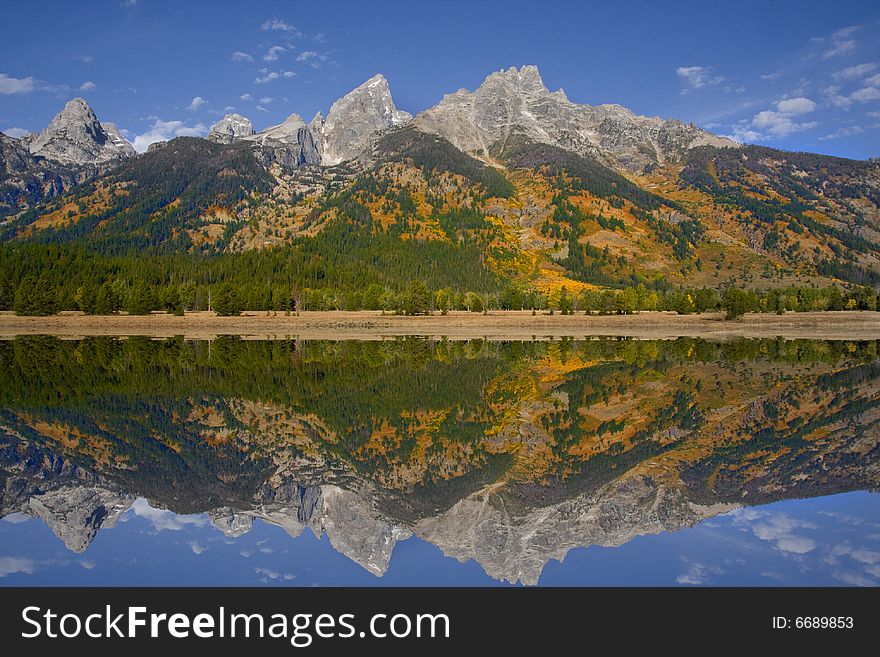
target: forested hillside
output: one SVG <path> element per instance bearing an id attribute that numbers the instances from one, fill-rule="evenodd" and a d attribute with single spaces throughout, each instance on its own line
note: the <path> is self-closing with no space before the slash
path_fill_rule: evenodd
<path id="1" fill-rule="evenodd" d="M 874 309 L 880 284 L 879 164 L 761 148 L 695 147 L 679 163 L 650 167 L 638 174 L 616 169 L 608 162 L 514 134 L 477 157 L 462 152 L 442 137 L 407 126 L 387 131 L 364 157 L 333 167 L 265 165 L 250 143 L 223 144 L 187 137 L 175 139 L 0 223 L 0 307 L 29 315 L 79 309 L 89 313 L 209 310 L 234 313 L 240 310 L 369 309 L 403 312 L 455 309 L 530 308 L 569 312 L 629 312 L 658 309 L 692 312 L 725 308 L 732 317 L 747 311 Z"/>

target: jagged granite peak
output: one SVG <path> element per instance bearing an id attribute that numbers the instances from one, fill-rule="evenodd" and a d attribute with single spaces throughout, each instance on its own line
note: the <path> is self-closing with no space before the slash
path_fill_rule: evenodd
<path id="1" fill-rule="evenodd" d="M 105 124 L 101 123 L 88 103 L 83 98 L 75 98 L 67 103 L 62 111 L 58 113 L 44 130 L 27 145 L 31 153 L 65 164 L 79 166 L 107 163 L 134 156 L 136 152 L 130 143 L 124 139 L 115 125 L 111 123 Z"/>
<path id="2" fill-rule="evenodd" d="M 237 537 L 245 534 L 252 529 L 254 517 L 252 515 L 239 513 L 225 507 L 208 512 L 208 515 L 213 525 L 223 533 L 226 537 Z"/>
<path id="3" fill-rule="evenodd" d="M 474 92 L 463 89 L 445 96 L 439 104 L 418 115 L 412 123 L 421 130 L 443 136 L 460 149 L 471 154 L 484 155 L 513 136 L 520 135 L 536 142 L 549 144 L 584 155 L 596 156 L 611 164 L 631 170 L 642 170 L 648 166 L 676 160 L 689 148 L 702 145 L 737 147 L 736 143 L 679 121 L 640 116 L 619 105 L 588 105 L 570 102 L 563 90 L 549 91 L 535 65 L 492 72 Z"/>
<path id="4" fill-rule="evenodd" d="M 398 110 L 394 104 L 388 83 L 383 75 L 377 74 L 335 102 L 332 106 L 321 128 L 321 142 L 322 164 L 333 165 L 355 157 L 367 150 L 374 142 L 378 135 L 389 128 L 401 125 L 409 121 L 413 116 L 407 112 Z"/>
<path id="5" fill-rule="evenodd" d="M 243 138 L 260 143 L 270 140 L 278 141 L 282 143 L 293 144 L 298 143 L 297 136 L 300 129 L 307 126 L 300 115 L 293 113 L 281 123 Z"/>
<path id="6" fill-rule="evenodd" d="M 129 509 L 134 500 L 133 496 L 113 492 L 99 487 L 87 486 L 69 486 L 47 492 L 31 498 L 28 507 L 23 509 L 27 514 L 41 518 L 68 549 L 76 553 L 83 553 L 101 528 L 112 528 L 124 512 Z"/>
<path id="7" fill-rule="evenodd" d="M 254 135 L 254 128 L 252 122 L 248 119 L 236 113 L 227 114 L 219 121 L 212 126 L 207 139 L 218 143 L 229 144 L 241 139 Z"/>
<path id="8" fill-rule="evenodd" d="M 326 485 L 322 489 L 322 507 L 320 516 L 314 516 L 311 520 L 313 528 L 319 527 L 325 533 L 335 549 L 376 576 L 381 576 L 387 571 L 394 547 L 399 540 L 405 540 L 413 535 L 409 529 L 391 523 L 375 511 L 370 500 L 355 492 L 344 490 L 336 486 Z"/>
<path id="9" fill-rule="evenodd" d="M 258 153 L 265 166 L 270 166 L 273 162 L 288 167 L 296 167 L 308 164 L 316 165 L 321 163 L 321 156 L 316 145 L 316 140 L 311 133 L 300 115 L 293 113 L 281 123 L 254 134 L 240 138 L 258 145 Z"/>
<path id="10" fill-rule="evenodd" d="M 484 84 L 491 84 L 495 82 L 500 82 L 507 85 L 511 85 L 524 90 L 539 93 L 548 91 L 537 67 L 533 65 L 525 65 L 520 68 L 512 67 L 491 73 L 484 82 Z"/>
<path id="11" fill-rule="evenodd" d="M 593 493 L 585 493 L 550 506 L 512 511 L 518 507 L 505 498 L 505 491 L 490 487 L 467 496 L 441 515 L 423 519 L 414 528 L 416 535 L 439 547 L 446 555 L 463 562 L 473 559 L 493 578 L 528 585 L 536 585 L 545 566 L 551 560 L 562 561 L 571 549 L 593 545 L 616 547 L 644 535 L 677 531 L 739 507 L 735 504 L 695 504 L 689 500 L 683 489 L 662 485 L 648 476 L 634 475 L 611 482 Z"/>

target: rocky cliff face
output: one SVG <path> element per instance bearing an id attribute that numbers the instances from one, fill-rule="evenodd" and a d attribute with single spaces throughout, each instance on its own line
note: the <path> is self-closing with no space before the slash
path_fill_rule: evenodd
<path id="1" fill-rule="evenodd" d="M 297 144 L 299 130 L 306 127 L 304 120 L 297 113 L 292 114 L 282 123 L 268 128 L 247 138 L 249 140 L 258 143 L 264 143 L 268 141 L 272 141 L 284 144 Z"/>
<path id="2" fill-rule="evenodd" d="M 571 102 L 562 90 L 551 92 L 547 89 L 536 66 L 524 66 L 491 73 L 476 91 L 460 90 L 443 98 L 439 104 L 417 116 L 413 124 L 424 131 L 442 135 L 462 151 L 479 155 L 489 154 L 490 149 L 514 135 L 522 135 L 536 142 L 549 144 L 586 155 L 597 156 L 610 163 L 631 170 L 643 170 L 646 166 L 678 159 L 689 148 L 701 145 L 738 146 L 733 142 L 675 120 L 638 116 L 620 105 L 589 106 Z"/>
<path id="3" fill-rule="evenodd" d="M 387 80 L 380 74 L 370 79 L 335 102 L 321 125 L 321 141 L 322 165 L 334 165 L 357 156 L 367 150 L 380 133 L 392 127 L 404 124 L 411 119 L 410 113 L 396 109 Z M 311 122 L 317 130 L 318 117 Z"/>
<path id="4" fill-rule="evenodd" d="M 224 144 L 229 144 L 244 138 L 254 135 L 254 127 L 250 120 L 238 114 L 226 114 L 223 118 L 212 126 L 207 138 L 211 141 Z"/>
<path id="5" fill-rule="evenodd" d="M 135 156 L 135 150 L 122 136 L 113 123 L 102 124 L 86 101 L 80 98 L 75 98 L 67 103 L 64 108 L 37 137 L 30 142 L 29 149 L 31 153 L 68 165 L 78 166 L 106 164 Z"/>
<path id="6" fill-rule="evenodd" d="M 273 126 L 249 136 L 243 138 L 258 145 L 264 164 L 268 165 L 275 162 L 288 167 L 295 167 L 308 164 L 316 165 L 321 163 L 321 156 L 319 152 L 313 135 L 301 117 L 294 113 L 279 125 Z"/>
<path id="7" fill-rule="evenodd" d="M 308 125 L 308 130 L 313 138 L 319 159 L 323 159 L 323 140 L 322 136 L 324 127 L 325 119 L 322 113 L 318 112 L 316 114 Z"/>
<path id="8" fill-rule="evenodd" d="M 16 214 L 42 199 L 56 196 L 64 192 L 82 179 L 82 173 L 73 168 L 62 165 L 31 154 L 28 148 L 28 144 L 0 133 L 0 217 Z"/>
<path id="9" fill-rule="evenodd" d="M 536 585 L 542 572 L 550 560 L 562 561 L 570 549 L 591 545 L 610 547 L 622 545 L 639 536 L 679 530 L 737 507 L 729 504 L 700 505 L 691 503 L 681 488 L 671 488 L 644 476 L 636 476 L 613 482 L 592 494 L 584 494 L 554 505 L 515 513 L 504 493 L 490 488 L 468 496 L 442 515 L 422 520 L 414 529 L 416 534 L 439 547 L 445 554 L 463 562 L 473 558 L 491 577 L 513 583 Z"/>
<path id="10" fill-rule="evenodd" d="M 134 500 L 132 496 L 117 493 L 98 487 L 75 487 L 58 489 L 30 499 L 27 507 L 21 509 L 22 512 L 41 518 L 52 531 L 65 545 L 68 549 L 76 553 L 83 553 L 101 528 L 112 528 L 124 512 L 130 507 Z"/>
<path id="11" fill-rule="evenodd" d="M 282 528 L 290 537 L 297 537 L 308 528 L 318 537 L 326 533 L 331 544 L 336 550 L 375 575 L 380 577 L 388 570 L 394 547 L 398 540 L 404 540 L 412 535 L 411 531 L 388 520 L 373 508 L 373 500 L 366 494 L 343 489 L 335 485 L 300 485 L 282 485 L 271 495 L 272 501 L 251 510 L 220 509 L 209 514 L 213 524 L 227 536 L 236 537 L 250 531 L 255 518 Z"/>

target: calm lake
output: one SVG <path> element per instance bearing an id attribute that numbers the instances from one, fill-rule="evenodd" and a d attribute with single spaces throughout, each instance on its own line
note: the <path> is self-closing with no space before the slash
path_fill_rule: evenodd
<path id="1" fill-rule="evenodd" d="M 691 338 L 657 341 L 620 338 L 517 342 L 427 340 L 415 337 L 376 341 L 216 340 L 21 337 L 0 344 L 0 585 L 877 585 L 880 581 L 880 495 L 880 432 L 880 343 L 875 341 L 745 340 L 714 342 Z"/>

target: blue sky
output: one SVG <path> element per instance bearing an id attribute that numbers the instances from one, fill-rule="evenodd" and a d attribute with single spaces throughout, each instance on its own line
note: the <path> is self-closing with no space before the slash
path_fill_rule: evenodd
<path id="1" fill-rule="evenodd" d="M 570 2 L 432 2 L 423 7 L 415 2 L 214 1 L 118 0 L 71 2 L 31 0 L 4 5 L 5 34 L 0 44 L 0 130 L 14 135 L 41 130 L 70 97 L 85 96 L 101 120 L 116 122 L 141 151 L 151 141 L 183 134 L 203 134 L 225 112 L 236 111 L 250 118 L 258 129 L 279 122 L 294 111 L 308 120 L 319 110 L 326 112 L 334 100 L 379 71 L 388 78 L 398 107 L 416 113 L 434 104 L 445 94 L 462 87 L 473 89 L 493 70 L 530 63 L 538 65 L 550 90 L 562 87 L 574 102 L 622 104 L 641 114 L 675 117 L 748 142 L 860 158 L 880 155 L 880 10 L 875 2 Z"/>
<path id="2" fill-rule="evenodd" d="M 0 586 L 70 585 L 91 586 L 262 586 L 480 586 L 500 584 L 471 559 L 462 564 L 417 536 L 396 542 L 385 574 L 379 578 L 333 548 L 326 535 L 318 539 L 308 530 L 293 538 L 282 529 L 257 520 L 250 531 L 236 538 L 224 536 L 205 514 L 181 515 L 151 506 L 147 500 L 138 499 L 113 528 L 102 528 L 83 554 L 69 552 L 43 521 L 15 513 L 0 520 Z M 856 492 L 811 499 L 789 500 L 764 506 L 739 509 L 677 532 L 638 536 L 618 547 L 604 548 L 596 546 L 572 549 L 562 562 L 550 561 L 545 567 L 538 584 L 554 586 L 671 586 L 675 585 L 762 586 L 878 586 L 880 582 L 880 507 L 877 494 Z"/>

